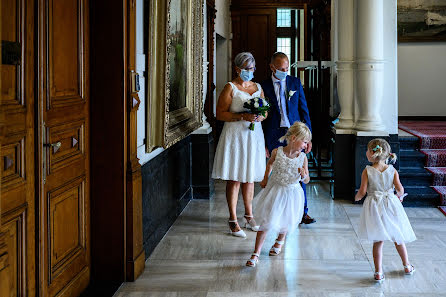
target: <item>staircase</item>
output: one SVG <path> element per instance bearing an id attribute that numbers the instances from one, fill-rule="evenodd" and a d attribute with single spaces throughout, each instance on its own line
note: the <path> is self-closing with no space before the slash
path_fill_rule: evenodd
<path id="1" fill-rule="evenodd" d="M 425 206 L 430 207 L 439 205 L 440 195 L 432 188 L 433 174 L 425 169 L 425 162 L 426 156 L 419 151 L 419 139 L 414 136 L 399 136 L 400 147 L 399 162 L 399 170 L 400 180 L 408 196 L 405 197 L 404 204 L 406 206 Z"/>

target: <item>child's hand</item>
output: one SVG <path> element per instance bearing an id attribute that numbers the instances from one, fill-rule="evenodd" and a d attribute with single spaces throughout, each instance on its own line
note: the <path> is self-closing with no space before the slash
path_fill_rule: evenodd
<path id="1" fill-rule="evenodd" d="M 306 179 L 305 178 L 308 174 L 304 167 L 300 168 L 298 168 L 298 171 L 301 176 L 302 179 Z"/>
<path id="2" fill-rule="evenodd" d="M 406 197 L 408 194 L 407 193 L 400 195 L 399 196 L 397 192 L 397 196 L 401 203 L 402 201 L 403 203 L 404 197 Z"/>
<path id="3" fill-rule="evenodd" d="M 260 183 L 261 188 L 265 188 L 267 184 L 267 179 L 264 178 Z"/>

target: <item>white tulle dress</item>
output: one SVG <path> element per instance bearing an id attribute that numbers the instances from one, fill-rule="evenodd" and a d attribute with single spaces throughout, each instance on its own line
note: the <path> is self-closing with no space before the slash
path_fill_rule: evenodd
<path id="1" fill-rule="evenodd" d="M 260 182 L 263 178 L 266 165 L 265 144 L 263 130 L 260 122 L 255 122 L 254 131 L 249 130 L 250 122 L 244 121 L 237 121 L 233 122 L 225 122 L 218 143 L 215 154 L 212 174 L 212 178 L 217 179 L 238 181 L 243 183 Z M 233 90 L 233 96 L 229 111 L 236 113 L 248 112 L 242 105 L 252 98 L 261 96 L 261 85 L 256 83 L 258 90 L 251 95 L 238 89 L 233 83 L 229 82 Z"/>
<path id="2" fill-rule="evenodd" d="M 414 241 L 416 238 L 408 218 L 400 201 L 394 193 L 394 186 L 393 184 L 395 169 L 391 164 L 383 173 L 371 166 L 367 166 L 366 170 L 368 178 L 367 192 L 367 196 L 364 202 L 360 218 L 360 223 L 358 235 L 360 239 L 372 241 L 392 241 L 398 244 Z"/>
<path id="3" fill-rule="evenodd" d="M 260 231 L 272 230 L 280 232 L 292 232 L 297 228 L 301 220 L 304 210 L 304 193 L 300 183 L 301 177 L 298 169 L 302 167 L 305 159 L 305 155 L 302 151 L 296 158 L 288 158 L 283 151 L 283 147 L 278 147 L 276 157 L 272 167 L 272 173 L 265 188 L 260 191 L 258 195 L 254 198 L 254 215 L 260 226 Z"/>

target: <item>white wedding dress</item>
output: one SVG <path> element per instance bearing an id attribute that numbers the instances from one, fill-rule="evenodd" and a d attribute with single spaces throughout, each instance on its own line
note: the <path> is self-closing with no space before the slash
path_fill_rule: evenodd
<path id="1" fill-rule="evenodd" d="M 371 166 L 367 166 L 366 170 L 368 178 L 367 193 L 367 197 L 364 202 L 360 218 L 360 223 L 358 235 L 360 239 L 372 241 L 392 241 L 398 244 L 417 240 L 408 218 L 400 201 L 394 193 L 394 186 L 393 184 L 395 169 L 391 164 L 387 169 L 381 172 Z"/>
<path id="2" fill-rule="evenodd" d="M 303 167 L 305 157 L 305 153 L 301 152 L 296 158 L 288 158 L 283 151 L 283 147 L 278 147 L 275 160 L 272 166 L 272 173 L 265 188 L 260 191 L 258 195 L 254 198 L 254 212 L 257 222 L 260 226 L 260 231 L 273 230 L 279 232 L 292 232 L 297 228 L 302 218 L 304 211 L 304 201 L 305 199 L 303 190 L 300 184 L 301 177 L 298 169 Z"/>
<path id="3" fill-rule="evenodd" d="M 237 181 L 244 183 L 260 182 L 263 178 L 265 171 L 266 163 L 265 146 L 263 130 L 260 122 L 254 122 L 255 126 L 254 131 L 249 130 L 250 122 L 244 121 L 237 121 L 233 122 L 225 122 L 217 147 L 215 154 L 212 174 L 212 178 L 217 179 Z M 242 105 L 252 98 L 261 96 L 261 88 L 260 84 L 256 83 L 258 90 L 251 95 L 238 89 L 233 83 L 229 82 L 232 87 L 233 95 L 229 111 L 235 113 L 248 112 Z"/>

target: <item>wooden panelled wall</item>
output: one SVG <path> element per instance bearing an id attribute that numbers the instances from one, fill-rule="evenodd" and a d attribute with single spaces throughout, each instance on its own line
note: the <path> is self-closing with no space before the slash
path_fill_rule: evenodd
<path id="1" fill-rule="evenodd" d="M 306 15 L 311 8 L 330 7 L 330 0 L 275 0 L 271 1 L 267 0 L 240 0 L 236 1 L 232 1 L 231 7 L 232 29 L 233 36 L 232 43 L 232 54 L 234 58 L 237 53 L 244 51 L 248 51 L 252 52 L 256 60 L 256 64 L 255 81 L 260 82 L 268 78 L 271 74 L 269 66 L 271 56 L 276 50 L 276 22 L 277 8 L 292 8 L 305 9 Z M 323 41 L 323 46 L 319 47 L 317 55 L 321 54 L 324 55 L 328 54 L 328 61 L 330 56 L 329 38 Z M 305 60 L 317 60 L 318 56 L 315 55 L 311 56 L 310 49 L 306 45 L 305 56 Z M 305 38 L 308 45 L 311 37 L 306 29 Z M 328 19 L 330 16 L 330 11 L 323 11 L 324 15 L 328 13 Z M 313 32 L 319 36 L 315 39 L 320 39 L 319 32 Z M 307 15 L 305 22 L 309 21 Z M 328 38 L 329 36 L 329 25 L 328 27 Z M 319 53 L 319 49 L 324 50 Z"/>
<path id="2" fill-rule="evenodd" d="M 144 267 L 144 253 L 142 247 L 141 172 L 136 153 L 136 112 L 139 106 L 138 95 L 130 90 L 132 73 L 135 69 L 135 0 L 124 0 L 111 6 L 108 1 L 70 0 L 9 0 L 0 2 L 0 25 L 2 54 L 0 88 L 0 296 L 79 296 L 89 284 L 103 281 L 110 294 L 124 281 L 136 279 Z M 91 31 L 90 16 L 95 20 L 95 27 Z M 95 246 L 91 244 L 91 234 L 96 235 Z M 95 81 L 95 90 L 91 91 L 91 81 Z M 109 30 L 111 22 L 116 26 L 115 30 Z M 110 260 L 116 269 L 108 269 Z M 103 38 L 106 33 L 110 35 L 106 43 Z M 112 73 L 114 80 L 103 74 Z M 93 151 L 98 159 L 90 159 Z M 107 14 L 103 14 L 103 7 L 108 7 Z M 109 189 L 113 190 L 109 196 L 104 195 Z M 103 90 L 110 90 L 109 98 Z"/>
<path id="3" fill-rule="evenodd" d="M 2 138 L 0 153 L 1 190 L 0 213 L 0 296 L 19 296 L 34 295 L 36 290 L 35 274 L 36 270 L 35 261 L 36 257 L 35 250 L 36 227 L 35 222 L 35 192 L 34 122 L 35 118 L 34 107 L 36 96 L 34 85 L 35 78 L 34 71 L 34 23 L 35 17 L 33 0 L 11 0 L 1 2 L 1 29 L 2 51 L 8 51 L 9 59 L 1 62 L 0 113 L 3 119 L 1 130 Z M 9 46 L 9 51 L 6 47 L 7 42 Z"/>

